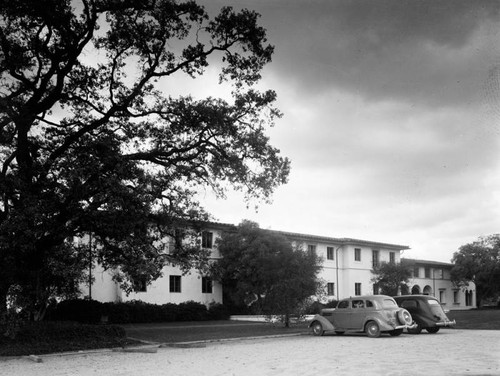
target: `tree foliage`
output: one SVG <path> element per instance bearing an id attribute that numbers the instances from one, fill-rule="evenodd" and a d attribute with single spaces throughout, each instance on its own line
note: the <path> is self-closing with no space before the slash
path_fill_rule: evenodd
<path id="1" fill-rule="evenodd" d="M 317 277 L 320 267 L 320 260 L 316 254 L 310 254 L 298 248 L 294 248 L 286 238 L 273 232 L 260 229 L 257 224 L 249 221 L 243 221 L 234 233 L 224 233 L 217 246 L 222 257 L 213 265 L 213 275 L 229 293 L 235 303 L 251 305 L 257 313 L 280 315 L 284 317 L 285 325 L 289 325 L 289 318 L 307 299 L 316 294 L 321 289 L 321 284 Z"/>
<path id="2" fill-rule="evenodd" d="M 481 237 L 476 241 L 461 246 L 458 251 L 454 253 L 452 261 L 454 265 L 451 271 L 451 278 L 458 286 L 468 286 L 468 282 L 473 282 L 476 286 L 476 300 L 478 307 L 482 299 L 498 297 L 500 289 L 500 234 L 495 234 L 485 237 Z"/>
<path id="3" fill-rule="evenodd" d="M 391 263 L 383 262 L 373 267 L 372 272 L 374 276 L 371 281 L 378 286 L 381 294 L 392 296 L 398 295 L 401 290 L 405 288 L 411 276 L 411 272 L 410 268 L 402 263 Z"/>
<path id="4" fill-rule="evenodd" d="M 209 218 L 193 194 L 201 187 L 210 187 L 221 197 L 229 185 L 244 192 L 247 199 L 268 199 L 276 187 L 287 181 L 289 162 L 270 143 L 264 132 L 281 113 L 273 106 L 276 96 L 272 90 L 262 92 L 254 89 L 264 65 L 271 61 L 273 47 L 267 43 L 265 30 L 257 24 L 258 14 L 247 9 L 237 13 L 227 6 L 213 19 L 193 1 L 159 0 L 17 0 L 0 2 L 0 302 L 4 302 L 9 290 L 24 291 L 33 306 L 42 306 L 60 284 L 62 270 L 73 270 L 65 277 L 67 293 L 74 292 L 78 281 L 85 278 L 82 267 L 90 256 L 108 268 L 119 268 L 123 273 L 119 278 L 124 284 L 138 275 L 153 279 L 159 276 L 163 265 L 174 262 L 188 269 L 198 255 L 186 248 L 175 252 L 166 252 L 162 238 L 172 237 L 173 219 L 196 220 Z M 169 90 L 178 84 L 177 76 L 197 77 L 203 74 L 212 55 L 221 59 L 220 82 L 232 88 L 232 100 L 169 95 Z M 71 239 L 92 233 L 96 247 L 75 246 Z"/>

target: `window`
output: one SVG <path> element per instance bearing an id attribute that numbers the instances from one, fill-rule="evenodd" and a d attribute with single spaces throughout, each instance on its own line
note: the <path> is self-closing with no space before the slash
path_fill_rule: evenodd
<path id="1" fill-rule="evenodd" d="M 212 294 L 213 290 L 213 286 L 212 281 L 210 278 L 206 277 L 202 277 L 202 293 L 211 294 Z"/>
<path id="2" fill-rule="evenodd" d="M 390 264 L 395 264 L 395 252 L 390 252 L 389 255 L 389 260 Z"/>
<path id="3" fill-rule="evenodd" d="M 444 273 L 443 269 L 435 269 L 435 276 L 433 276 L 437 279 L 444 279 Z"/>
<path id="4" fill-rule="evenodd" d="M 350 307 L 349 306 L 349 302 L 348 300 L 344 300 L 340 302 L 339 303 L 337 306 L 338 309 L 342 309 Z"/>
<path id="5" fill-rule="evenodd" d="M 334 247 L 327 247 L 327 260 L 334 260 Z"/>
<path id="6" fill-rule="evenodd" d="M 454 304 L 458 304 L 460 303 L 459 296 L 459 292 L 458 290 L 454 290 L 453 293 L 453 302 Z"/>
<path id="7" fill-rule="evenodd" d="M 472 306 L 473 298 L 473 292 L 469 290 L 465 292 L 465 296 L 466 306 Z"/>
<path id="8" fill-rule="evenodd" d="M 315 255 L 316 253 L 316 245 L 314 245 L 308 244 L 307 246 L 307 250 L 309 255 Z"/>
<path id="9" fill-rule="evenodd" d="M 136 292 L 147 292 L 147 281 L 146 276 L 141 276 L 133 280 L 133 285 L 135 293 Z"/>
<path id="10" fill-rule="evenodd" d="M 413 275 L 415 278 L 419 278 L 419 270 L 420 270 L 418 266 L 415 266 L 413 270 Z"/>
<path id="11" fill-rule="evenodd" d="M 170 292 L 179 293 L 181 292 L 181 276 L 174 275 L 170 275 L 169 280 L 169 286 Z"/>
<path id="12" fill-rule="evenodd" d="M 377 250 L 372 250 L 372 266 L 375 267 L 379 266 L 379 251 Z"/>
<path id="13" fill-rule="evenodd" d="M 440 290 L 439 293 L 439 300 L 441 303 L 442 304 L 446 304 L 446 291 L 444 290 Z"/>
<path id="14" fill-rule="evenodd" d="M 361 283 L 355 283 L 355 295 L 359 296 L 360 294 L 361 296 Z"/>
<path id="15" fill-rule="evenodd" d="M 330 282 L 328 283 L 327 284 L 327 294 L 330 295 L 335 295 L 335 284 Z"/>
<path id="16" fill-rule="evenodd" d="M 373 284 L 373 293 L 374 295 L 378 295 L 380 290 L 379 287 L 379 285 L 377 284 Z"/>
<path id="17" fill-rule="evenodd" d="M 359 248 L 355 248 L 354 251 L 354 257 L 355 261 L 361 261 L 361 249 Z"/>
<path id="18" fill-rule="evenodd" d="M 213 246 L 213 234 L 212 232 L 204 231 L 202 233 L 202 248 L 207 248 L 211 249 Z"/>
<path id="19" fill-rule="evenodd" d="M 431 278 L 431 271 L 430 267 L 426 267 L 425 270 L 425 278 Z"/>
<path id="20" fill-rule="evenodd" d="M 362 300 L 353 300 L 352 303 L 352 307 L 355 308 L 364 308 L 364 301 Z"/>

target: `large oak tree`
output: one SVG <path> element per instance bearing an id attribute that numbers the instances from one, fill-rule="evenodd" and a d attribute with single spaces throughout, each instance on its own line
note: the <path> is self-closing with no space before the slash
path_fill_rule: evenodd
<path id="1" fill-rule="evenodd" d="M 265 30 L 257 24 L 258 14 L 248 10 L 237 12 L 227 6 L 213 19 L 193 1 L 159 0 L 0 0 L 0 311 L 10 291 L 23 298 L 31 311 L 43 309 L 49 296 L 73 293 L 84 276 L 83 270 L 90 256 L 106 267 L 123 271 L 120 277 L 123 284 L 139 275 L 150 280 L 158 277 L 164 264 L 173 263 L 189 268 L 204 258 L 191 249 L 179 247 L 167 253 L 160 238 L 172 235 L 173 220 L 196 220 L 209 218 L 193 194 L 200 187 L 209 187 L 222 197 L 228 186 L 244 191 L 246 199 L 268 199 L 277 186 L 286 182 L 290 163 L 270 143 L 264 132 L 281 113 L 273 106 L 276 96 L 272 90 L 262 91 L 254 89 L 264 65 L 271 61 L 273 47 L 267 43 Z M 220 83 L 231 87 L 231 99 L 171 96 L 168 89 L 178 84 L 177 76 L 201 76 L 212 57 L 220 59 Z M 73 243 L 72 238 L 90 234 L 96 247 Z"/>

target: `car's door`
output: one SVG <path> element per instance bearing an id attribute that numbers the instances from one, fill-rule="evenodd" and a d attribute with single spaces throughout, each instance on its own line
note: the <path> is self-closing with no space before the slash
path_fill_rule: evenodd
<path id="1" fill-rule="evenodd" d="M 350 300 L 346 299 L 339 302 L 334 312 L 333 319 L 333 324 L 335 328 L 344 329 L 349 329 L 349 319 L 351 310 L 350 305 Z"/>
<path id="2" fill-rule="evenodd" d="M 349 328 L 358 330 L 358 328 L 362 330 L 366 314 L 366 302 L 362 299 L 352 299 L 352 308 L 350 316 Z"/>

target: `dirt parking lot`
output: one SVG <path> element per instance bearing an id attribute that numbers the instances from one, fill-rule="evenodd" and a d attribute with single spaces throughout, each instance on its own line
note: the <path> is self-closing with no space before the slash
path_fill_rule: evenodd
<path id="1" fill-rule="evenodd" d="M 105 351 L 98 353 L 43 356 L 41 364 L 26 358 L 22 358 L 0 361 L 0 375 L 39 376 L 74 375 L 173 375 L 178 376 L 191 375 L 317 375 L 500 375 L 500 332 L 481 330 L 444 330 L 436 334 L 404 335 L 397 337 L 383 336 L 374 340 L 363 335 L 328 335 L 321 337 L 306 335 L 281 338 L 244 340 L 208 343 L 204 348 L 159 348 L 156 353 L 129 353 Z"/>

